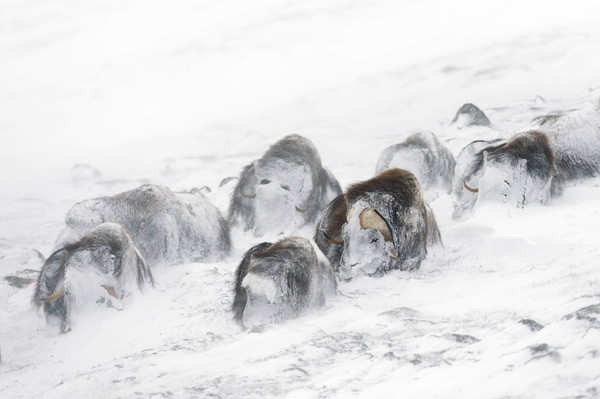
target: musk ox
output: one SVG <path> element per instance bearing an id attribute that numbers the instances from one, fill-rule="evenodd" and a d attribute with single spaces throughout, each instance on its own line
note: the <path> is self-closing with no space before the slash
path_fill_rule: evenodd
<path id="1" fill-rule="evenodd" d="M 493 200 L 507 203 L 522 207 L 530 203 L 546 204 L 552 198 L 561 194 L 566 181 L 596 175 L 600 172 L 600 117 L 597 109 L 547 115 L 536 120 L 539 124 L 538 129 L 518 134 L 507 140 L 498 140 L 491 142 L 477 141 L 470 144 L 462 150 L 457 159 L 453 196 L 454 200 L 454 218 L 460 218 L 469 213 L 480 201 Z"/>
<path id="2" fill-rule="evenodd" d="M 246 252 L 236 272 L 234 300 L 232 308 L 235 320 L 245 327 L 249 328 L 293 318 L 310 309 L 324 306 L 326 297 L 336 293 L 336 281 L 330 264 L 313 246 L 309 240 L 298 237 L 288 237 L 274 243 L 266 242 L 256 245 Z"/>
<path id="3" fill-rule="evenodd" d="M 556 157 L 557 176 L 560 183 L 575 179 L 591 177 L 600 174 L 600 104 L 589 108 L 563 112 L 553 113 L 534 119 L 534 123 L 539 123 L 537 129 L 547 134 L 550 138 Z"/>
<path id="4" fill-rule="evenodd" d="M 481 111 L 478 107 L 471 103 L 466 103 L 460 107 L 453 119 L 451 124 L 458 126 L 459 128 L 471 126 L 490 126 L 491 122 L 490 121 L 483 111 Z"/>
<path id="5" fill-rule="evenodd" d="M 154 286 L 154 280 L 147 264 L 124 227 L 116 223 L 102 223 L 90 231 L 77 242 L 60 249 L 52 254 L 43 265 L 36 284 L 33 302 L 38 306 L 42 306 L 48 322 L 58 322 L 62 333 L 70 331 L 72 311 L 90 303 L 104 303 L 118 309 L 122 308 L 120 300 L 131 293 L 136 284 L 141 291 L 146 285 Z"/>
<path id="6" fill-rule="evenodd" d="M 100 223 L 113 222 L 122 224 L 130 234 L 136 246 L 151 267 L 160 264 L 172 265 L 191 262 L 219 260 L 228 254 L 231 246 L 229 228 L 217 208 L 213 205 L 199 191 L 194 194 L 186 193 L 174 193 L 166 186 L 144 185 L 136 189 L 112 196 L 86 200 L 76 204 L 68 212 L 66 218 L 67 227 L 60 235 L 55 248 L 59 248 L 78 239 Z"/>
<path id="7" fill-rule="evenodd" d="M 409 171 L 394 168 L 389 169 L 366 181 L 355 184 L 329 204 L 318 223 L 315 234 L 316 243 L 330 261 L 334 269 L 342 279 L 348 280 L 357 275 L 373 275 L 380 274 L 392 269 L 409 270 L 418 268 L 427 251 L 428 246 L 437 243 L 441 243 L 441 236 L 433 213 L 423 200 L 420 186 L 415 176 Z"/>
<path id="8" fill-rule="evenodd" d="M 377 162 L 376 174 L 390 168 L 396 168 L 408 170 L 416 176 L 421 186 L 424 191 L 433 190 L 439 190 L 450 193 L 452 186 L 452 182 L 454 174 L 455 162 L 453 155 L 437 138 L 431 131 L 424 131 L 409 136 L 403 142 L 391 146 L 385 149 Z"/>
<path id="9" fill-rule="evenodd" d="M 261 158 L 245 166 L 232 193 L 229 211 L 229 221 L 232 226 L 240 226 L 245 231 L 252 230 L 255 236 L 261 236 L 267 233 L 278 233 L 293 230 L 314 222 L 328 203 L 341 192 L 341 187 L 333 175 L 322 165 L 318 151 L 311 141 L 297 134 L 286 136 L 272 145 Z"/>

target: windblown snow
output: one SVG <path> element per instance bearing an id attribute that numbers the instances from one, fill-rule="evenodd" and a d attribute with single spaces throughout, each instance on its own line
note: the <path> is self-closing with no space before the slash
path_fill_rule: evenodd
<path id="1" fill-rule="evenodd" d="M 34 278 L 64 227 L 66 213 L 77 201 L 120 193 L 146 183 L 165 185 L 177 192 L 199 189 L 226 216 L 230 193 L 241 170 L 285 134 L 298 133 L 310 139 L 343 188 L 373 176 L 382 150 L 419 131 L 430 130 L 456 156 L 470 141 L 506 138 L 531 128 L 534 118 L 553 112 L 594 107 L 600 99 L 600 5 L 595 1 L 565 2 L 529 1 L 477 2 L 473 0 L 360 2 L 348 0 L 289 2 L 274 1 L 131 1 L 5 0 L 0 6 L 0 187 L 0 398 L 279 397 L 583 398 L 600 397 L 600 177 L 569 182 L 560 198 L 519 208 L 505 203 L 479 202 L 470 216 L 455 221 L 451 195 L 442 191 L 431 203 L 444 243 L 430 250 L 418 271 L 392 271 L 380 277 L 361 276 L 338 284 L 338 295 L 327 300 L 327 306 L 282 323 L 243 331 L 232 319 L 234 273 L 243 253 L 258 242 L 278 240 L 278 236 L 255 237 L 252 232 L 232 231 L 233 254 L 221 262 L 154 267 L 157 288 L 127 297 L 121 310 L 92 303 L 76 315 L 71 333 L 60 334 L 31 303 Z M 450 124 L 457 110 L 465 103 L 474 103 L 490 118 L 491 126 Z M 312 239 L 313 225 L 292 234 Z M 596 141 L 587 148 L 591 157 L 600 155 Z"/>

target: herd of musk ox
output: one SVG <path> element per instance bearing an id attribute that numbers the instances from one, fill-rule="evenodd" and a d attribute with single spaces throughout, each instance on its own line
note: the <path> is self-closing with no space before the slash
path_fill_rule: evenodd
<path id="1" fill-rule="evenodd" d="M 92 293 L 98 303 L 118 309 L 123 307 L 122 300 L 136 290 L 155 286 L 152 270 L 155 266 L 219 260 L 229 256 L 232 247 L 230 229 L 237 228 L 262 238 L 266 233 L 294 232 L 305 226 L 314 227 L 314 237 L 287 236 L 276 242 L 263 242 L 247 250 L 237 268 L 233 283 L 232 316 L 242 327 L 249 328 L 293 318 L 309 310 L 323 306 L 328 296 L 335 295 L 338 283 L 362 276 L 379 276 L 390 270 L 417 270 L 431 245 L 441 244 L 442 238 L 434 213 L 427 203 L 433 192 L 450 193 L 454 204 L 454 219 L 466 219 L 480 201 L 499 201 L 520 207 L 533 203 L 546 204 L 551 198 L 561 195 L 566 181 L 600 175 L 600 110 L 597 105 L 589 108 L 550 114 L 534 119 L 536 129 L 519 133 L 507 139 L 473 142 L 465 146 L 456 157 L 429 131 L 419 132 L 384 150 L 374 168 L 377 175 L 343 190 L 333 174 L 323 166 L 317 149 L 311 141 L 297 134 L 286 136 L 276 142 L 259 158 L 243 168 L 232 191 L 227 219 L 198 189 L 188 193 L 173 192 L 166 186 L 147 185 L 109 197 L 91 199 L 75 204 L 66 214 L 66 227 L 58 237 L 53 253 L 46 259 L 35 286 L 34 303 L 42 307 L 48 322 L 57 325 L 64 334 L 72 328 L 73 308 L 83 293 Z M 471 103 L 460 108 L 452 123 L 463 125 L 489 126 L 490 122 L 484 113 Z"/>

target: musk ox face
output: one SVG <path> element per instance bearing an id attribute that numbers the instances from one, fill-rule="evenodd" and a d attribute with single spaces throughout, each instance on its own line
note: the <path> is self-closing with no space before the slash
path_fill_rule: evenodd
<path id="1" fill-rule="evenodd" d="M 165 264 L 170 265 L 198 261 L 208 261 L 221 259 L 229 253 L 231 244 L 228 225 L 219 212 L 202 194 L 174 193 L 166 186 L 145 185 L 136 189 L 109 197 L 104 197 L 83 201 L 73 206 L 67 214 L 66 221 L 67 227 L 57 241 L 55 249 L 76 241 L 93 228 L 103 222 L 113 222 L 122 224 L 130 234 L 137 247 L 150 265 Z"/>
<path id="2" fill-rule="evenodd" d="M 475 142 L 466 147 L 460 154 L 453 194 L 455 206 L 454 217 L 459 218 L 472 210 L 477 203 L 484 201 L 494 201 L 522 207 L 530 203 L 546 203 L 551 197 L 556 170 L 554 152 L 551 147 L 549 139 L 546 134 L 535 131 L 531 131 L 514 136 L 506 142 L 485 142 Z M 458 174 L 459 166 L 462 173 Z"/>
<path id="3" fill-rule="evenodd" d="M 344 242 L 339 271 L 341 278 L 346 280 L 359 275 L 373 275 L 380 271 L 393 269 L 399 258 L 394 245 L 392 232 L 386 220 L 377 210 L 372 208 L 372 204 L 359 199 L 347 213 L 347 221 L 342 230 L 342 238 Z"/>
<path id="4" fill-rule="evenodd" d="M 245 167 L 232 194 L 229 212 L 229 220 L 232 225 L 241 227 L 245 230 L 252 230 L 257 237 L 269 233 L 278 233 L 294 230 L 314 221 L 328 202 L 341 192 L 338 182 L 322 165 L 318 152 L 310 141 L 300 135 L 289 135 L 272 145 L 263 156 Z"/>
<path id="5" fill-rule="evenodd" d="M 114 223 L 103 223 L 93 229 L 79 241 L 55 252 L 47 259 L 39 275 L 34 295 L 33 302 L 42 307 L 50 323 L 58 322 L 63 333 L 70 329 L 72 314 L 94 304 L 101 303 L 122 310 L 121 299 L 132 293 L 136 286 L 141 290 L 146 285 L 154 285 L 153 277 L 144 259 L 135 246 L 130 236 L 122 225 Z"/>
<path id="6" fill-rule="evenodd" d="M 329 205 L 319 222 L 315 234 L 315 240 L 342 279 L 350 279 L 356 276 L 380 274 L 392 269 L 409 270 L 418 268 L 427 251 L 427 246 L 441 241 L 440 234 L 433 213 L 424 203 L 419 185 L 414 175 L 408 171 L 397 169 L 388 169 L 373 178 L 350 187 L 344 195 L 337 198 Z"/>
<path id="7" fill-rule="evenodd" d="M 376 171 L 378 173 L 390 168 L 397 168 L 407 170 L 414 174 L 421 186 L 428 194 L 431 190 L 432 197 L 436 197 L 435 191 L 451 192 L 452 180 L 454 175 L 455 163 L 454 157 L 448 149 L 442 144 L 432 132 L 425 131 L 411 135 L 402 142 L 389 147 L 384 150 L 378 161 Z"/>
<path id="8" fill-rule="evenodd" d="M 336 284 L 330 264 L 327 260 L 318 256 L 310 241 L 299 237 L 288 237 L 273 244 L 266 242 L 251 248 L 244 256 L 236 272 L 235 298 L 233 303 L 234 319 L 247 328 L 278 322 L 296 317 L 309 309 L 324 306 L 326 296 L 335 294 Z"/>

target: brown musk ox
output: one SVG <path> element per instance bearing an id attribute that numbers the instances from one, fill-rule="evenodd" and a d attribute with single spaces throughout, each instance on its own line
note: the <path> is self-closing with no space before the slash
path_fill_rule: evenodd
<path id="1" fill-rule="evenodd" d="M 377 275 L 393 269 L 410 270 L 418 268 L 426 255 L 428 246 L 441 242 L 441 237 L 433 212 L 424 201 L 419 183 L 414 175 L 409 171 L 393 168 L 384 171 L 370 179 L 353 185 L 342 195 L 336 198 L 329 204 L 318 223 L 315 233 L 315 242 L 327 257 L 340 277 L 346 280 L 359 275 Z"/>

